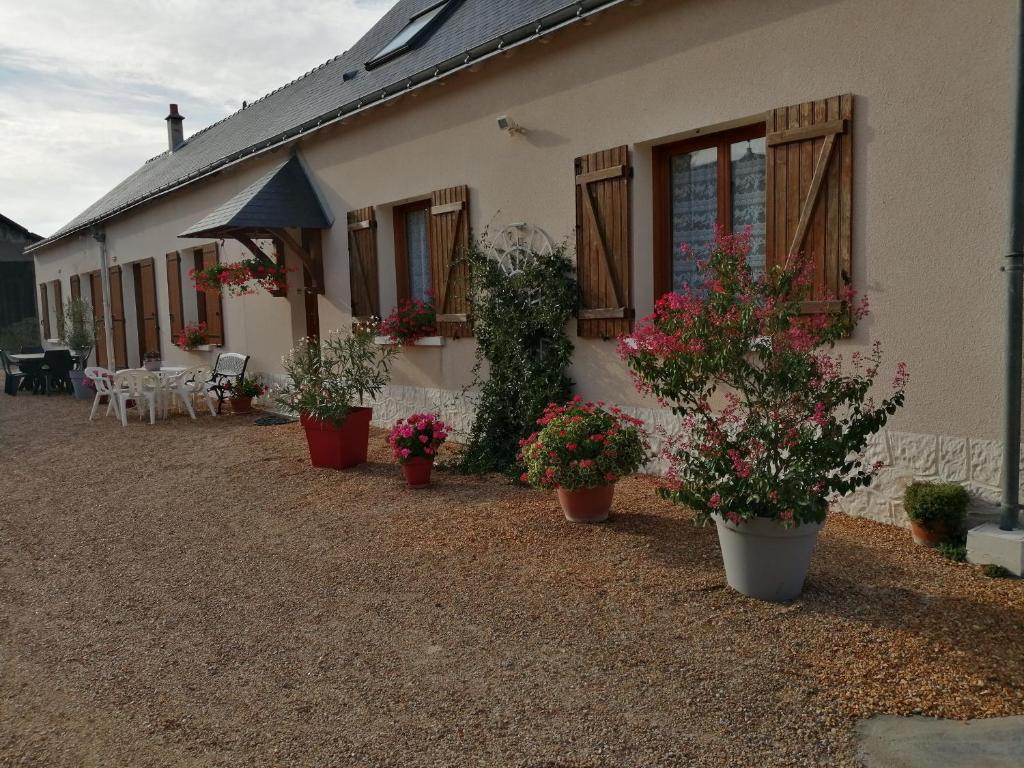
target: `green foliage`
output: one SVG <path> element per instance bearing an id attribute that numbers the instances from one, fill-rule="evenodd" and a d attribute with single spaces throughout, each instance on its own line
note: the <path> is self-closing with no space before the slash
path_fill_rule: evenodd
<path id="1" fill-rule="evenodd" d="M 61 342 L 84 360 L 90 354 L 95 344 L 95 332 L 96 326 L 93 308 L 88 301 L 81 298 L 71 298 L 64 303 L 63 312 L 64 318 L 61 337 Z"/>
<path id="2" fill-rule="evenodd" d="M 908 516 L 911 520 L 927 527 L 944 526 L 951 535 L 957 535 L 962 528 L 965 520 L 969 498 L 967 490 L 961 485 L 950 482 L 913 482 L 905 489 L 903 503 Z"/>
<path id="3" fill-rule="evenodd" d="M 0 329 L 0 349 L 17 353 L 23 346 L 40 345 L 40 332 L 37 317 L 28 317 L 10 324 Z"/>
<path id="4" fill-rule="evenodd" d="M 379 347 L 373 342 L 377 327 L 367 324 L 357 324 L 349 335 L 333 335 L 322 341 L 315 338 L 304 338 L 283 360 L 283 365 L 291 380 L 289 384 L 275 393 L 274 400 L 285 408 L 311 418 L 340 425 L 354 407 L 364 404 L 367 398 L 379 395 L 390 379 L 390 368 L 397 351 L 394 347 Z"/>
<path id="5" fill-rule="evenodd" d="M 639 420 L 626 415 L 618 408 L 605 409 L 595 403 L 584 403 L 578 396 L 566 405 L 550 404 L 538 422 L 543 428 L 524 439 L 521 457 L 525 471 L 520 479 L 536 487 L 575 490 L 608 485 L 636 471 L 648 458 L 648 445 Z"/>
<path id="6" fill-rule="evenodd" d="M 944 557 L 955 562 L 966 562 L 966 537 L 961 535 L 949 541 L 940 542 L 937 546 L 937 551 Z"/>
<path id="7" fill-rule="evenodd" d="M 476 417 L 465 449 L 456 468 L 467 473 L 502 472 L 508 474 L 516 472 L 518 443 L 533 431 L 534 425 L 548 403 L 568 400 L 572 384 L 565 371 L 570 363 L 573 347 L 565 328 L 575 309 L 578 293 L 565 243 L 558 245 L 550 256 L 531 255 L 535 258 L 522 260 L 522 271 L 508 277 L 488 254 L 489 243 L 474 240 L 466 256 L 471 270 L 469 297 L 477 346 L 474 384 L 481 384 Z M 487 364 L 487 378 L 481 382 L 483 363 Z"/>
<path id="8" fill-rule="evenodd" d="M 1009 570 L 1002 566 L 994 564 L 987 564 L 982 567 L 982 572 L 987 576 L 991 578 L 1013 578 L 1014 574 Z"/>

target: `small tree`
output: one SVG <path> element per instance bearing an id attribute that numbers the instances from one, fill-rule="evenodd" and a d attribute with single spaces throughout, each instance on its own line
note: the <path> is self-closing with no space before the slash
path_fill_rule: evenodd
<path id="1" fill-rule="evenodd" d="M 92 351 L 96 341 L 96 325 L 92 305 L 87 301 L 79 297 L 69 299 L 64 303 L 63 312 L 63 321 L 61 333 L 61 342 L 83 361 L 87 360 Z"/>

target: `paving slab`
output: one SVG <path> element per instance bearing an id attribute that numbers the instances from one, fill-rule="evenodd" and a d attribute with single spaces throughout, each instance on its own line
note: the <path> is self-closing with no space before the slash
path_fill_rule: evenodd
<path id="1" fill-rule="evenodd" d="M 865 768 L 1016 768 L 1024 767 L 1024 716 L 960 721 L 915 717 L 876 716 L 858 724 L 858 756 Z"/>

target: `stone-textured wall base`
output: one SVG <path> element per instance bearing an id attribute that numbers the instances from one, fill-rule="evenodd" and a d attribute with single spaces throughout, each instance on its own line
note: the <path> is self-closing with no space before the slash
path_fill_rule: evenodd
<path id="1" fill-rule="evenodd" d="M 946 480 L 961 483 L 972 493 L 972 516 L 984 518 L 998 513 L 1001 460 L 1001 443 L 997 441 L 948 436 L 920 434 L 884 430 L 871 438 L 866 455 L 866 463 L 883 462 L 884 466 L 870 486 L 845 497 L 838 502 L 838 508 L 847 513 L 905 527 L 909 525 L 902 503 L 902 494 L 912 480 Z M 475 404 L 473 393 L 416 387 L 391 385 L 374 401 L 374 426 L 389 428 L 397 419 L 415 412 L 435 412 L 451 426 L 456 439 L 465 438 L 472 426 Z M 624 411 L 644 421 L 652 435 L 652 448 L 661 449 L 659 430 L 670 437 L 680 432 L 678 419 L 668 410 L 624 407 Z M 654 474 L 664 474 L 667 468 L 663 459 L 655 459 L 644 469 Z M 267 384 L 285 383 L 282 376 L 263 376 Z"/>

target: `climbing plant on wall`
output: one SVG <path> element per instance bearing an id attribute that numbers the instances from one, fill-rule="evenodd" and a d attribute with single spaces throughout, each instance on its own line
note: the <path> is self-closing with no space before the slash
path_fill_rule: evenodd
<path id="1" fill-rule="evenodd" d="M 546 234 L 538 241 L 531 228 L 514 225 L 531 231 L 526 237 L 507 238 L 508 229 L 492 242 L 485 235 L 471 244 L 466 257 L 470 265 L 469 298 L 477 347 L 474 385 L 480 385 L 475 419 L 466 447 L 459 460 L 458 468 L 469 473 L 497 472 L 516 473 L 516 458 L 520 440 L 535 430 L 535 422 L 549 402 L 562 402 L 569 398 L 572 384 L 566 373 L 574 347 L 565 330 L 577 304 L 577 288 L 565 243 L 552 245 Z"/>

